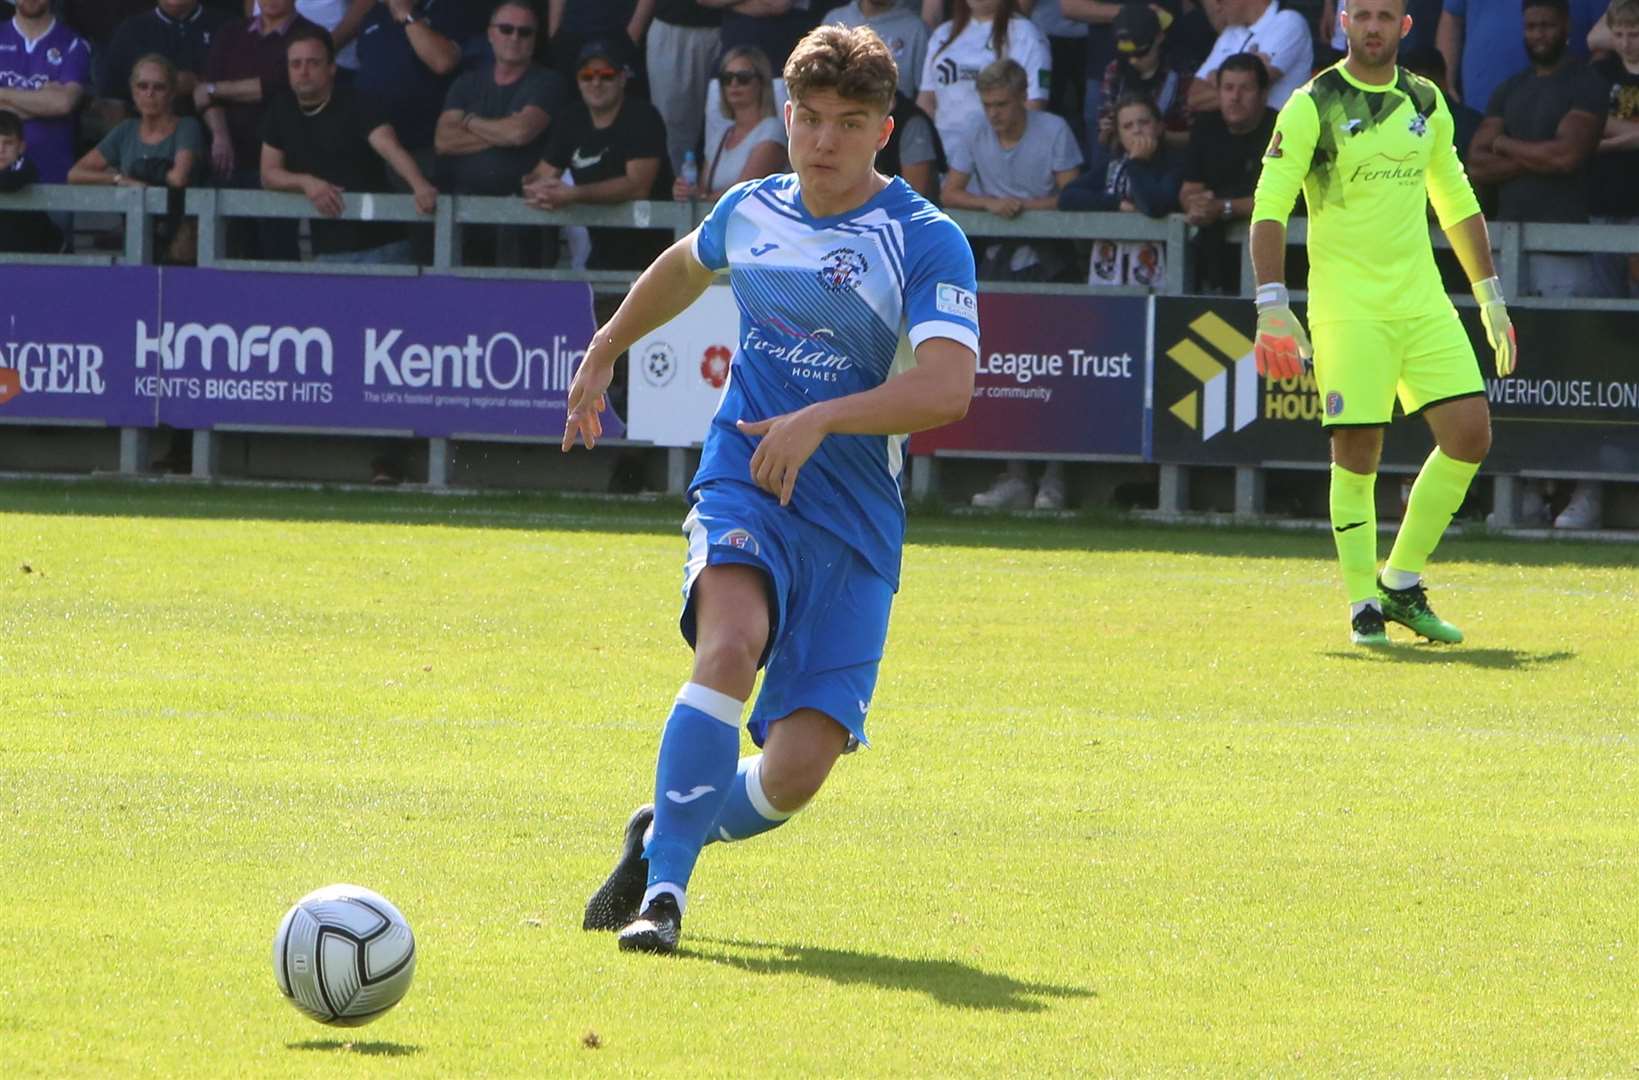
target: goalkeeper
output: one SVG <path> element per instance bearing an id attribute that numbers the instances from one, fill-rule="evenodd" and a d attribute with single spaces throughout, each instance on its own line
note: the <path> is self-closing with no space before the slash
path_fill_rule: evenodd
<path id="1" fill-rule="evenodd" d="M 1284 379 L 1301 375 L 1303 361 L 1313 356 L 1325 427 L 1331 438 L 1330 518 L 1351 610 L 1351 640 L 1362 645 L 1386 645 L 1385 618 L 1433 641 L 1460 643 L 1462 632 L 1432 612 L 1421 579 L 1422 570 L 1463 499 L 1490 445 L 1490 421 L 1481 369 L 1434 264 L 1428 226 L 1429 202 L 1472 285 L 1500 377 L 1515 367 L 1516 345 L 1495 271 L 1485 222 L 1453 146 L 1451 113 L 1436 85 L 1396 66 L 1398 44 L 1411 25 L 1403 0 L 1348 0 L 1344 19 L 1349 45 L 1347 58 L 1317 75 L 1281 108 L 1257 187 L 1249 242 L 1257 285 L 1256 363 L 1261 375 Z M 1381 577 L 1377 571 L 1376 472 L 1396 393 L 1407 415 L 1423 415 L 1437 444 L 1416 478 L 1400 529 Z M 1309 317 L 1314 347 L 1291 310 L 1284 284 L 1286 222 L 1301 187 L 1308 207 Z"/>

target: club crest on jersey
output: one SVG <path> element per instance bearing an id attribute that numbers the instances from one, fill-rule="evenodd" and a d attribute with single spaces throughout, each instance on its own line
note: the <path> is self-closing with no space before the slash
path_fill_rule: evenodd
<path id="1" fill-rule="evenodd" d="M 1426 135 L 1427 129 L 1427 122 L 1426 117 L 1419 113 L 1414 115 L 1410 121 L 1408 127 L 1409 132 L 1415 136 L 1422 137 Z"/>
<path id="2" fill-rule="evenodd" d="M 54 66 L 61 65 L 63 57 L 59 49 L 53 47 L 48 49 L 46 56 L 47 62 Z"/>
<path id="3" fill-rule="evenodd" d="M 745 528 L 736 528 L 723 535 L 718 544 L 730 546 L 753 555 L 760 555 L 760 548 L 754 537 Z"/>
<path id="4" fill-rule="evenodd" d="M 1327 393 L 1325 401 L 1325 411 L 1327 416 L 1334 417 L 1341 415 L 1344 407 L 1344 401 L 1342 395 L 1334 390 Z"/>
<path id="5" fill-rule="evenodd" d="M 831 292 L 840 292 L 857 288 L 868 269 L 868 263 L 864 256 L 851 248 L 837 248 L 827 253 L 818 274 L 822 285 Z"/>

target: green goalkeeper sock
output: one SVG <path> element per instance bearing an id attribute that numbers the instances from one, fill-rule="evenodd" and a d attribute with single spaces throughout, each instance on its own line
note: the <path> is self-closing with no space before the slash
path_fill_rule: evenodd
<path id="1" fill-rule="evenodd" d="M 1333 464 L 1331 468 L 1330 513 L 1339 560 L 1350 604 L 1377 599 L 1376 572 L 1376 552 L 1377 526 L 1375 508 L 1375 492 L 1376 474 L 1359 474 Z"/>
<path id="2" fill-rule="evenodd" d="M 1455 460 L 1436 448 L 1426 460 L 1414 483 L 1403 520 L 1388 560 L 1388 567 L 1419 575 L 1462 503 L 1480 464 Z"/>

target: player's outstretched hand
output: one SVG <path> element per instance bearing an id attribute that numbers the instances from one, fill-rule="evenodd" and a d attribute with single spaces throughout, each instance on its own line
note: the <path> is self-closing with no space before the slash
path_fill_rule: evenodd
<path id="1" fill-rule="evenodd" d="M 750 463 L 751 478 L 757 486 L 779 497 L 782 506 L 789 505 L 799 471 L 823 440 L 825 431 L 810 407 L 794 412 L 758 421 L 739 420 L 736 425 L 743 434 L 761 437 Z"/>
<path id="2" fill-rule="evenodd" d="M 1480 307 L 1481 320 L 1489 342 L 1495 353 L 1496 370 L 1499 377 L 1507 377 L 1514 371 L 1517 364 L 1517 339 L 1505 306 L 1499 279 L 1494 276 L 1473 284 L 1473 294 Z"/>
<path id="3" fill-rule="evenodd" d="M 578 437 L 588 449 L 595 446 L 602 433 L 600 413 L 605 409 L 605 393 L 612 379 L 615 356 L 607 356 L 609 349 L 600 347 L 604 333 L 600 330 L 593 338 L 593 343 L 576 372 L 568 394 L 565 428 L 561 449 L 566 452 L 573 448 Z"/>
<path id="4" fill-rule="evenodd" d="M 1259 287 L 1257 293 L 1257 325 L 1254 351 L 1257 370 L 1260 375 L 1280 379 L 1296 378 L 1301 375 L 1304 361 L 1313 356 L 1313 349 L 1304 328 L 1290 308 L 1287 290 L 1283 285 L 1267 284 Z"/>

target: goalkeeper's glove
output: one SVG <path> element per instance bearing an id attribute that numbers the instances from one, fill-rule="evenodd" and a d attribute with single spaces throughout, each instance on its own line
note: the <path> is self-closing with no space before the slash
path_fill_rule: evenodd
<path id="1" fill-rule="evenodd" d="M 1517 359 L 1517 343 L 1515 333 L 1508 315 L 1503 297 L 1499 277 L 1493 276 L 1473 284 L 1473 294 L 1480 307 L 1481 320 L 1489 343 L 1495 352 L 1496 370 L 1499 377 L 1507 377 L 1515 370 Z"/>
<path id="2" fill-rule="evenodd" d="M 1296 378 L 1301 375 L 1304 361 L 1313 356 L 1313 349 L 1304 329 L 1290 308 L 1288 292 L 1284 285 L 1272 283 L 1259 286 L 1256 293 L 1257 321 L 1255 348 L 1256 367 L 1260 375 L 1280 379 Z"/>

